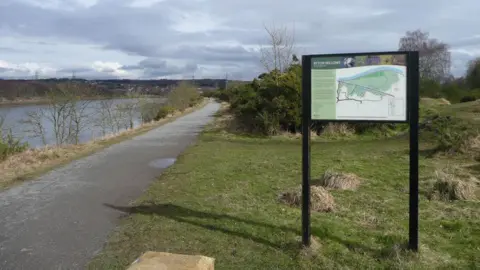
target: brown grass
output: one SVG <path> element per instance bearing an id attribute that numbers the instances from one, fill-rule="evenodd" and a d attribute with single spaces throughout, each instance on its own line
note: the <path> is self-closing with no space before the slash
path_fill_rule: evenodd
<path id="1" fill-rule="evenodd" d="M 334 137 L 339 136 L 343 136 L 341 137 L 354 135 L 355 131 L 348 126 L 347 124 L 343 123 L 329 123 L 322 131 L 321 135 Z"/>
<path id="2" fill-rule="evenodd" d="M 468 154 L 474 156 L 474 157 L 479 155 L 480 153 L 480 135 L 479 135 L 468 138 L 464 143 L 463 143 L 461 148 L 460 151 L 465 154 Z"/>
<path id="3" fill-rule="evenodd" d="M 138 127 L 102 137 L 83 144 L 58 146 L 50 146 L 34 149 L 30 149 L 20 153 L 7 157 L 4 161 L 0 162 L 0 190 L 11 186 L 22 181 L 28 180 L 74 160 L 86 156 L 111 145 L 141 134 L 151 130 L 164 124 L 172 121 L 179 117 L 206 105 L 207 101 L 205 100 L 198 105 L 187 109 L 182 112 L 177 111 L 158 121 L 153 121 L 149 123 L 145 123 Z"/>
<path id="4" fill-rule="evenodd" d="M 446 166 L 443 170 L 436 170 L 435 173 L 434 179 L 432 179 L 432 186 L 430 192 L 427 194 L 429 199 L 449 201 L 461 200 L 470 201 L 476 200 L 480 182 L 477 178 L 457 167 Z"/>
<path id="5" fill-rule="evenodd" d="M 426 105 L 451 105 L 450 101 L 444 98 L 437 98 L 439 99 L 433 98 L 426 98 L 424 97 L 420 99 L 420 103 Z"/>
<path id="6" fill-rule="evenodd" d="M 307 247 L 303 245 L 300 251 L 300 255 L 305 259 L 306 258 L 311 258 L 317 256 L 320 252 L 322 247 L 317 237 L 312 236 L 311 238 L 310 236 L 310 246 Z M 297 241 L 301 242 L 300 241 L 302 240 L 301 237 L 297 237 Z"/>
<path id="7" fill-rule="evenodd" d="M 360 178 L 356 175 L 352 173 L 346 173 L 338 172 L 327 170 L 320 179 L 314 181 L 314 184 L 330 189 L 347 190 L 356 190 L 360 184 Z"/>
<path id="8" fill-rule="evenodd" d="M 335 208 L 335 204 L 333 196 L 325 189 L 323 187 L 315 186 L 310 187 L 311 197 L 311 210 L 317 212 L 332 212 Z M 297 206 L 297 207 L 301 206 L 302 189 L 301 185 L 293 190 L 285 192 L 279 195 L 279 199 L 281 202 L 291 206 Z"/>

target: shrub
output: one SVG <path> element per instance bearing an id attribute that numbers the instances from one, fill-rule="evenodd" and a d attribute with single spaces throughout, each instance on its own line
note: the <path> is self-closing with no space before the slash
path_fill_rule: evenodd
<path id="1" fill-rule="evenodd" d="M 195 87 L 185 82 L 182 82 L 170 92 L 167 97 L 167 102 L 168 106 L 178 110 L 182 111 L 191 106 L 197 103 L 201 98 L 200 94 Z"/>
<path id="2" fill-rule="evenodd" d="M 146 102 L 141 102 L 140 106 L 140 110 L 142 121 L 143 123 L 147 123 L 152 121 L 155 120 L 157 116 L 159 111 L 163 106 L 160 104 L 156 102 L 148 101 L 144 101 Z"/>
<path id="3" fill-rule="evenodd" d="M 173 108 L 169 106 L 164 106 L 159 109 L 157 114 L 155 118 L 155 121 L 157 121 L 161 119 L 166 118 L 167 116 L 175 111 L 174 108 Z"/>
<path id="4" fill-rule="evenodd" d="M 26 143 L 22 143 L 12 135 L 11 130 L 8 134 L 4 135 L 2 133 L 0 129 L 0 160 L 4 160 L 9 156 L 13 154 L 22 152 L 28 149 L 28 144 Z"/>
<path id="5" fill-rule="evenodd" d="M 462 103 L 467 102 L 476 101 L 476 97 L 472 96 L 465 96 L 461 98 L 460 102 Z"/>
<path id="6" fill-rule="evenodd" d="M 263 74 L 249 84 L 237 86 L 223 91 L 222 94 L 230 103 L 232 112 L 246 128 L 253 132 L 258 132 L 267 135 L 272 135 L 281 130 L 294 132 L 299 129 L 301 121 L 300 109 L 301 105 L 301 67 L 298 65 L 292 65 L 286 72 L 282 73 L 275 71 L 269 73 Z"/>

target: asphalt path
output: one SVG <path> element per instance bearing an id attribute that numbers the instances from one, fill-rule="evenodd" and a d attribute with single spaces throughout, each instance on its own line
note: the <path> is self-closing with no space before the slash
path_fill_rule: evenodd
<path id="1" fill-rule="evenodd" d="M 137 137 L 111 146 L 90 156 L 75 161 L 61 168 L 54 170 L 43 176 L 0 193 L 0 270 L 31 270 L 84 269 L 86 265 L 102 248 L 109 235 L 117 227 L 121 213 L 103 205 L 125 205 L 130 203 L 141 195 L 149 185 L 163 170 L 174 162 L 176 157 L 195 141 L 196 136 L 211 119 L 213 114 L 219 109 L 220 104 L 211 102 L 203 108 Z"/>

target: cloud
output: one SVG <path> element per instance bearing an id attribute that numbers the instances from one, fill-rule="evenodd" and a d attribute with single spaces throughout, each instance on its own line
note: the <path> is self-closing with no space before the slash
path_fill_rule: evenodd
<path id="1" fill-rule="evenodd" d="M 455 74 L 462 74 L 469 59 L 477 56 L 480 45 L 480 32 L 473 25 L 480 24 L 476 11 L 480 9 L 480 3 L 475 0 L 465 0 L 454 4 L 446 0 L 399 1 L 367 0 L 330 1 L 324 0 L 304 0 L 297 2 L 266 0 L 225 1 L 221 0 L 0 0 L 0 59 L 20 65 L 30 62 L 48 66 L 63 74 L 63 70 L 76 67 L 89 68 L 81 74 L 127 77 L 190 76 L 195 66 L 196 76 L 223 77 L 225 73 L 248 79 L 261 72 L 258 49 L 260 45 L 267 42 L 263 24 L 287 25 L 295 29 L 295 39 L 299 54 L 396 50 L 399 38 L 408 30 L 422 29 L 431 32 L 431 36 L 451 44 Z"/>
<path id="2" fill-rule="evenodd" d="M 161 78 L 174 75 L 182 75 L 187 74 L 192 76 L 199 67 L 195 64 L 190 63 L 183 66 L 177 66 L 169 64 L 164 60 L 157 58 L 147 58 L 134 65 L 123 66 L 122 69 L 126 71 L 138 70 L 142 72 L 142 78 Z"/>

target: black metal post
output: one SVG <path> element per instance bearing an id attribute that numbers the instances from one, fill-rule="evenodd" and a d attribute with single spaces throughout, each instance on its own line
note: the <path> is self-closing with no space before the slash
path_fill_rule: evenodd
<path id="1" fill-rule="evenodd" d="M 310 170 L 310 134 L 311 112 L 311 58 L 306 56 L 302 56 L 302 242 L 304 246 L 310 246 Z"/>
<path id="2" fill-rule="evenodd" d="M 408 52 L 407 79 L 407 83 L 409 98 L 410 99 L 409 106 L 410 138 L 410 153 L 409 188 L 409 250 L 418 251 L 418 226 L 419 212 L 418 208 L 419 204 L 418 171 L 418 154 L 419 156 L 418 135 L 419 107 L 419 57 L 418 52 Z"/>

